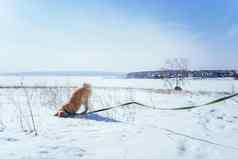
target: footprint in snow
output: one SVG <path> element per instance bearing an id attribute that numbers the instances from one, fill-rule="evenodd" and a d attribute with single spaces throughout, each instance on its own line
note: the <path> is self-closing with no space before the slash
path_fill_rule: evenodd
<path id="1" fill-rule="evenodd" d="M 7 138 L 0 138 L 1 139 L 2 139 L 9 142 L 13 142 L 20 141 L 18 139 L 9 137 Z"/>
<path id="2" fill-rule="evenodd" d="M 47 154 L 50 153 L 46 150 L 42 150 L 38 153 L 43 154 Z"/>

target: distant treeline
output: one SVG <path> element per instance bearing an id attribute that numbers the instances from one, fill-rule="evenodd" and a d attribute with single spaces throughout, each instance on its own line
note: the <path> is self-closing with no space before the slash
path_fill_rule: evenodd
<path id="1" fill-rule="evenodd" d="M 126 77 L 129 78 L 143 78 L 154 79 L 173 78 L 180 78 L 178 77 L 185 78 L 191 77 L 194 78 L 225 78 L 229 77 L 238 79 L 238 74 L 236 70 L 159 70 L 157 71 L 152 71 L 136 72 L 128 73 Z"/>

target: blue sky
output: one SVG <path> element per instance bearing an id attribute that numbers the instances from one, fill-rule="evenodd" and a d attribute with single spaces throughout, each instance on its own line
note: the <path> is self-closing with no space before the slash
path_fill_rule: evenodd
<path id="1" fill-rule="evenodd" d="M 218 0 L 202 0 L 198 1 L 184 0 L 91 0 L 4 0 L 0 0 L 0 72 L 30 71 L 47 70 L 93 70 L 125 72 L 147 70 L 155 70 L 163 67 L 165 61 L 169 58 L 181 57 L 189 60 L 191 69 L 221 69 L 225 68 L 238 69 L 237 59 L 238 59 L 237 47 L 238 37 L 238 0 L 228 0 L 224 1 Z"/>

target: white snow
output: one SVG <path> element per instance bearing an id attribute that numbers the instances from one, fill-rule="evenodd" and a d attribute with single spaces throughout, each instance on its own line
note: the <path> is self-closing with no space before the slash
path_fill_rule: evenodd
<path id="1" fill-rule="evenodd" d="M 238 97 L 210 106 L 191 110 L 177 111 L 161 111 L 143 108 L 133 105 L 124 108 L 120 108 L 94 114 L 79 118 L 58 118 L 53 116 L 56 106 L 65 101 L 73 90 L 69 88 L 50 89 L 0 89 L 0 158 L 6 159 L 10 158 L 31 159 L 29 158 L 66 159 L 82 158 L 89 159 L 156 159 L 160 158 L 167 159 L 222 159 L 227 158 L 232 159 L 236 159 L 238 154 L 238 110 Z M 225 96 L 237 90 L 238 86 L 238 81 L 230 79 L 196 80 L 189 80 L 188 84 L 183 87 L 188 91 L 180 93 L 161 91 L 165 87 L 161 80 L 109 79 L 97 77 L 27 77 L 26 78 L 1 76 L 0 79 L 0 86 L 8 86 L 19 85 L 22 81 L 24 85 L 67 86 L 80 86 L 85 81 L 90 83 L 94 86 L 93 93 L 91 100 L 91 110 L 112 106 L 134 100 L 139 102 L 157 107 L 174 107 L 205 103 L 212 100 Z M 210 141 L 221 145 L 210 144 L 203 141 L 195 140 L 181 135 L 181 134 Z M 38 135 L 34 136 L 34 128 L 30 112 L 28 107 L 32 108 L 34 122 L 36 131 Z M 131 89 L 134 88 L 145 88 L 148 90 L 142 89 Z"/>

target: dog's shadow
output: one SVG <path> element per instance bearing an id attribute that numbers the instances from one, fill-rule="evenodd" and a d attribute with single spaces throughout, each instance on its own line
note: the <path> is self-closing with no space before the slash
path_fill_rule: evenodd
<path id="1" fill-rule="evenodd" d="M 95 113 L 93 113 L 91 114 L 84 115 L 78 114 L 77 114 L 71 117 L 67 117 L 70 118 L 83 119 L 96 121 L 103 122 L 122 122 L 108 117 L 105 117 Z"/>

